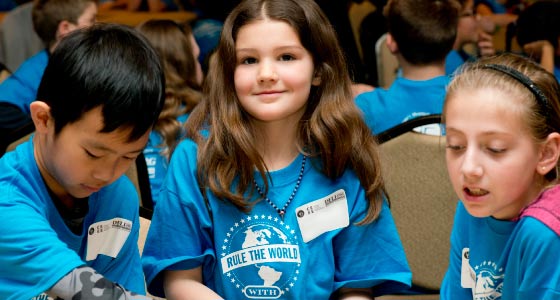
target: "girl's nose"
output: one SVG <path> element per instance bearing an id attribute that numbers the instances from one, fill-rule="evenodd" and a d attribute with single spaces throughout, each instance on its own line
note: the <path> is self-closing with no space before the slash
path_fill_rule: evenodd
<path id="1" fill-rule="evenodd" d="M 483 168 L 480 162 L 479 157 L 475 149 L 471 149 L 467 148 L 464 155 L 463 161 L 461 167 L 461 171 L 465 177 L 469 178 L 470 177 L 479 177 L 483 175 Z"/>
<path id="2" fill-rule="evenodd" d="M 275 81 L 279 78 L 277 74 L 273 63 L 265 60 L 260 63 L 258 72 L 258 81 L 260 82 Z"/>

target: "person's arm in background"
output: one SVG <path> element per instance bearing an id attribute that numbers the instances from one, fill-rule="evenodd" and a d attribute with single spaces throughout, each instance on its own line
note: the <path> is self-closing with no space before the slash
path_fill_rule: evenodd
<path id="1" fill-rule="evenodd" d="M 510 23 L 514 21 L 516 21 L 518 16 L 513 14 L 507 13 L 494 13 L 489 6 L 486 5 L 481 3 L 477 5 L 475 10 L 476 14 L 487 17 L 498 26 L 506 26 Z"/>
<path id="2" fill-rule="evenodd" d="M 523 48 L 524 52 L 531 57 L 535 58 L 540 64 L 544 69 L 551 73 L 554 73 L 554 67 L 555 61 L 554 63 L 555 50 L 553 46 L 549 41 L 545 40 L 538 40 L 540 41 L 535 41 L 524 45 Z"/>

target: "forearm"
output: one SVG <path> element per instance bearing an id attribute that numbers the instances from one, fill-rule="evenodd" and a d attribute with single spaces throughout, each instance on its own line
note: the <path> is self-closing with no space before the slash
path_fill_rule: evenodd
<path id="1" fill-rule="evenodd" d="M 56 299 L 59 298 L 65 300 L 78 299 L 93 299 L 103 296 L 103 299 L 120 300 L 147 300 L 152 298 L 137 294 L 127 290 L 123 287 L 116 283 L 112 282 L 96 272 L 95 270 L 89 267 L 80 267 L 73 270 L 56 283 L 51 289 L 46 292 L 49 296 Z"/>
<path id="2" fill-rule="evenodd" d="M 335 295 L 335 299 L 340 300 L 370 300 L 374 299 L 373 295 L 372 294 L 372 290 L 368 288 L 341 288 L 341 289 L 337 291 Z"/>
<path id="3" fill-rule="evenodd" d="M 164 287 L 166 299 L 171 300 L 212 300 L 223 299 L 220 296 L 202 283 L 201 267 L 190 270 L 174 271 L 166 271 L 164 276 Z"/>
<path id="4" fill-rule="evenodd" d="M 540 65 L 546 70 L 551 73 L 554 73 L 554 50 L 553 46 L 549 43 L 545 43 L 547 44 L 543 45 L 540 62 Z"/>

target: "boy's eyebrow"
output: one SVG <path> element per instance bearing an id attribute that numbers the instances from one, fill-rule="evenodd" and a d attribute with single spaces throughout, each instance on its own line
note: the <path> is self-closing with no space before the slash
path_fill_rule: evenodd
<path id="1" fill-rule="evenodd" d="M 104 145 L 97 142 L 92 142 L 94 141 L 90 142 L 90 146 L 99 150 L 100 150 L 112 153 L 117 153 L 116 151 L 112 149 L 107 147 Z M 144 149 L 144 147 L 142 147 L 142 148 L 128 152 L 127 154 L 134 154 L 142 152 Z"/>

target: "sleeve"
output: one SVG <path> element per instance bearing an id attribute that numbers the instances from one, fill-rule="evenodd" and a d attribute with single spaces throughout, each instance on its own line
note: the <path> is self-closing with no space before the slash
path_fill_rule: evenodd
<path id="1" fill-rule="evenodd" d="M 197 181 L 196 172 L 196 153 L 194 142 L 185 139 L 174 152 L 168 171 L 168 174 L 163 184 L 159 201 L 155 208 L 143 255 L 143 265 L 148 285 L 148 290 L 151 294 L 162 297 L 163 293 L 162 270 L 188 270 L 204 264 L 208 264 L 215 261 L 212 233 L 212 221 L 207 207 Z M 206 273 L 204 279 L 209 278 Z"/>
<path id="2" fill-rule="evenodd" d="M 111 213 L 112 216 L 122 216 L 126 219 L 132 221 L 132 228 L 128 237 L 118 254 L 115 258 L 99 255 L 93 262 L 89 263 L 91 267 L 112 281 L 121 285 L 126 289 L 142 295 L 145 295 L 145 281 L 138 245 L 139 229 L 139 200 L 136 190 L 133 185 L 127 177 L 123 175 L 116 186 L 109 192 L 107 201 L 101 209 L 114 209 L 115 205 L 115 199 L 119 199 L 121 205 L 117 212 Z"/>
<path id="3" fill-rule="evenodd" d="M 82 299 L 95 299 L 101 294 L 106 300 L 147 300 L 152 299 L 129 291 L 120 285 L 112 282 L 99 274 L 94 269 L 87 267 L 81 267 L 73 270 L 56 283 L 47 293 L 52 298 L 65 300 Z"/>
<path id="4" fill-rule="evenodd" d="M 29 299 L 47 290 L 73 269 L 85 264 L 75 251 L 71 250 L 65 243 L 58 238 L 57 234 L 51 227 L 46 217 L 35 208 L 27 204 L 24 199 L 18 199 L 13 194 L 7 193 L 12 196 L 5 196 L 0 203 L 0 267 L 0 299 Z M 10 200 L 5 197 L 12 197 Z"/>
<path id="5" fill-rule="evenodd" d="M 471 289 L 461 287 L 462 252 L 465 245 L 462 241 L 463 235 L 462 229 L 466 226 L 465 221 L 463 217 L 466 212 L 461 202 L 459 202 L 456 210 L 454 222 L 451 235 L 451 248 L 449 258 L 449 265 L 440 288 L 440 300 L 449 300 L 472 299 Z"/>
<path id="6" fill-rule="evenodd" d="M 386 294 L 408 289 L 411 284 L 412 277 L 399 236 L 387 203 L 384 202 L 378 219 L 366 225 L 355 225 L 365 217 L 366 207 L 365 194 L 362 188 L 357 196 L 355 207 L 351 208 L 350 225 L 340 232 L 333 241 L 333 246 L 336 264 L 335 277 L 335 290 L 342 287 L 355 288 L 374 287 L 376 294 Z M 359 262 L 372 262 L 367 264 Z"/>
<path id="7" fill-rule="evenodd" d="M 538 299 L 545 300 L 560 299 L 560 268 L 558 268 L 558 253 L 560 253 L 560 237 L 544 224 L 532 217 L 522 218 L 521 230 L 515 241 L 518 246 L 513 246 L 510 255 L 510 259 L 515 258 L 519 259 L 519 266 L 509 263 L 508 268 L 518 268 L 514 277 L 519 278 L 519 282 L 514 282 L 514 287 L 517 288 L 516 296 L 511 298 L 516 300 L 531 299 Z"/>

